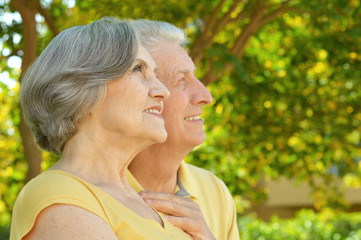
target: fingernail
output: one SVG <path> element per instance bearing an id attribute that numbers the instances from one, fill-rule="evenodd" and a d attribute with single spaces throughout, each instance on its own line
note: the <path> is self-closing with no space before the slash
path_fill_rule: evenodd
<path id="1" fill-rule="evenodd" d="M 139 195 L 144 196 L 148 193 L 147 192 L 146 190 L 141 190 L 143 191 L 139 192 Z"/>

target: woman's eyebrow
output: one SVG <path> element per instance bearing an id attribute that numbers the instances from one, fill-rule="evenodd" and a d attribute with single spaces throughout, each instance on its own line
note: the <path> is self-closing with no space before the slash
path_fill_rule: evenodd
<path id="1" fill-rule="evenodd" d="M 148 68 L 148 65 L 146 61 L 140 58 L 137 58 L 135 61 L 135 62 L 140 64 L 144 66 L 146 68 Z"/>
<path id="2" fill-rule="evenodd" d="M 148 69 L 149 67 L 149 66 L 146 61 L 140 58 L 137 58 L 135 61 L 135 62 L 144 66 L 144 68 Z M 154 75 L 157 75 L 157 68 L 154 68 Z"/>

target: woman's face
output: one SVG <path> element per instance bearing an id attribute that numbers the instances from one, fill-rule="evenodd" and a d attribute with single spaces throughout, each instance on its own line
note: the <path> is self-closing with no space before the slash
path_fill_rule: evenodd
<path id="1" fill-rule="evenodd" d="M 97 123 L 105 130 L 112 139 L 122 136 L 131 139 L 149 140 L 152 144 L 166 141 L 167 133 L 164 126 L 164 121 L 161 115 L 163 108 L 163 100 L 169 97 L 169 90 L 156 78 L 156 67 L 155 63 L 146 49 L 140 46 L 138 52 L 135 62 L 129 72 L 119 79 L 113 81 L 108 84 L 106 96 L 101 105 L 92 112 L 92 117 L 94 116 L 98 121 Z"/>

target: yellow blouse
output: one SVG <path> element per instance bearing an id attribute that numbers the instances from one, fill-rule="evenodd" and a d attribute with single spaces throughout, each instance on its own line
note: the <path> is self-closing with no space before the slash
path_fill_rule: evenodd
<path id="1" fill-rule="evenodd" d="M 97 215 L 110 225 L 118 239 L 185 239 L 189 239 L 188 235 L 184 233 L 181 229 L 175 227 L 162 217 L 164 227 L 155 221 L 150 219 L 143 218 L 97 187 L 82 180 L 66 172 L 55 170 L 48 170 L 38 176 L 29 182 L 20 192 L 14 205 L 10 236 L 10 240 L 20 240 L 33 228 L 37 215 L 45 208 L 53 204 L 68 204 L 77 206 L 85 209 Z"/>

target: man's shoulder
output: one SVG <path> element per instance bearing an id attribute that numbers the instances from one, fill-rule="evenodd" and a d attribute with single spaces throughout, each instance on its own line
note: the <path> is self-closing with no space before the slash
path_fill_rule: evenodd
<path id="1" fill-rule="evenodd" d="M 188 163 L 184 162 L 183 166 L 189 169 L 189 171 L 196 173 L 208 175 L 215 177 L 216 177 L 212 172 L 203 168 L 195 166 L 195 165 Z"/>
<path id="2" fill-rule="evenodd" d="M 210 171 L 196 166 L 188 163 L 184 163 L 182 166 L 188 173 L 189 177 L 192 178 L 192 179 L 194 183 L 211 185 L 211 184 L 216 185 L 224 190 L 227 189 L 227 188 L 223 181 Z"/>
<path id="3" fill-rule="evenodd" d="M 236 218 L 236 212 L 233 199 L 228 189 L 222 180 L 210 171 L 187 163 L 183 162 L 180 169 L 182 174 L 185 188 L 195 197 L 194 200 L 200 207 L 204 217 L 208 225 L 216 239 L 239 239 L 238 234 Z"/>
<path id="4" fill-rule="evenodd" d="M 217 176 L 210 171 L 191 164 L 189 163 L 185 163 L 182 165 L 190 171 L 190 172 L 196 176 L 199 174 L 203 176 L 212 178 L 216 178 L 220 180 Z"/>

